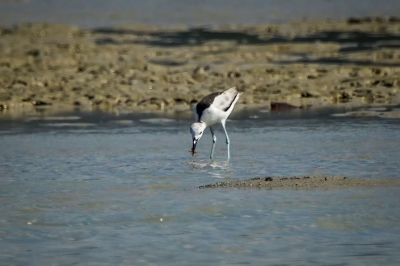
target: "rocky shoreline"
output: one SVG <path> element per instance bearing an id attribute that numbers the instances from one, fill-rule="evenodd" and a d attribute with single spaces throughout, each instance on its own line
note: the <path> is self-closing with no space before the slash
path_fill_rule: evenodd
<path id="1" fill-rule="evenodd" d="M 345 21 L 309 21 L 279 25 L 229 26 L 214 28 L 160 28 L 149 26 L 136 26 L 115 28 L 85 29 L 70 26 L 53 24 L 24 24 L 8 28 L 0 27 L 0 116 L 18 117 L 41 113 L 51 113 L 72 111 L 141 112 L 181 113 L 190 112 L 192 103 L 210 92 L 235 86 L 244 93 L 237 108 L 258 108 L 269 109 L 277 103 L 283 103 L 294 108 L 374 106 L 400 105 L 400 18 L 374 18 L 352 19 Z"/>

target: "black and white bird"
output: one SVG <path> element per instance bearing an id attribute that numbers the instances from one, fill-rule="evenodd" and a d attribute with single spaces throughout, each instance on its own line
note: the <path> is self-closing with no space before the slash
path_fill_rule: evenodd
<path id="1" fill-rule="evenodd" d="M 210 154 L 210 159 L 212 159 L 214 154 L 215 144 L 217 139 L 214 131 L 213 124 L 221 123 L 223 129 L 225 134 L 226 139 L 227 151 L 227 155 L 228 161 L 230 158 L 230 140 L 226 128 L 226 121 L 233 109 L 241 94 L 234 87 L 221 92 L 216 92 L 208 95 L 204 97 L 201 101 L 196 104 L 195 113 L 197 117 L 197 121 L 191 125 L 190 130 L 192 137 L 193 144 L 191 152 L 194 156 L 197 143 L 202 136 L 206 128 L 209 127 L 212 135 L 212 146 Z"/>

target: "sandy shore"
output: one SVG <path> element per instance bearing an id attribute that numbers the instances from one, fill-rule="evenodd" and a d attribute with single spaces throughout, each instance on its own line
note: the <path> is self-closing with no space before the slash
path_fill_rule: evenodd
<path id="1" fill-rule="evenodd" d="M 349 178 L 341 176 L 322 176 L 318 177 L 312 176 L 302 176 L 300 177 L 259 177 L 246 180 L 232 180 L 209 184 L 199 187 L 200 189 L 221 188 L 252 188 L 275 189 L 321 189 L 355 187 L 366 187 L 389 186 L 400 186 L 400 181 L 393 179 L 371 179 Z"/>
<path id="2" fill-rule="evenodd" d="M 0 28 L 0 115 L 14 117 L 29 115 L 45 110 L 52 112 L 79 110 L 87 111 L 98 110 L 117 113 L 121 112 L 148 111 L 175 113 L 180 112 L 189 112 L 191 106 L 196 100 L 210 92 L 234 86 L 244 92 L 238 107 L 270 109 L 277 102 L 303 108 L 314 107 L 399 105 L 400 98 L 400 18 L 367 18 L 342 21 L 316 21 L 277 25 L 241 26 L 230 26 L 215 28 L 161 28 L 141 26 L 87 30 L 63 25 L 45 24 L 26 24 L 8 28 Z"/>

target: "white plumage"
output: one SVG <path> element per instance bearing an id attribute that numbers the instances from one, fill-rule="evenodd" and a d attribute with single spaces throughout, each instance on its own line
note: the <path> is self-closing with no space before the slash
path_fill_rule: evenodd
<path id="1" fill-rule="evenodd" d="M 221 123 L 225 134 L 227 147 L 227 156 L 230 160 L 230 140 L 226 130 L 226 121 L 233 109 L 241 94 L 235 88 L 231 88 L 221 92 L 213 93 L 204 97 L 196 106 L 196 110 L 197 121 L 191 125 L 190 131 L 192 135 L 193 145 L 192 150 L 192 154 L 194 155 L 196 146 L 198 141 L 202 136 L 206 127 L 209 127 L 212 135 L 213 142 L 210 156 L 211 160 L 213 157 L 216 141 L 216 137 L 212 126 L 218 123 Z"/>

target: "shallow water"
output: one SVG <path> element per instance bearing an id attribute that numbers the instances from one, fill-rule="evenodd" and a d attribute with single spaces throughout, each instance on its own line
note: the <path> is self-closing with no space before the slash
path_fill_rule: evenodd
<path id="1" fill-rule="evenodd" d="M 343 19 L 353 16 L 357 17 L 374 16 L 397 16 L 400 12 L 400 2 L 396 0 L 334 0 L 287 0 L 283 1 L 271 0 L 249 0 L 245 2 L 238 0 L 219 0 L 209 1 L 175 0 L 171 1 L 159 0 L 136 1 L 120 0 L 109 1 L 105 0 L 88 0 L 84 1 L 72 0 L 67 1 L 61 0 L 2 0 L 0 4 L 0 24 L 7 25 L 24 22 L 41 22 L 64 23 L 88 27 L 110 26 L 115 25 L 141 23 L 167 26 L 176 25 L 188 25 L 192 26 L 205 25 L 277 23 L 307 19 Z"/>
<path id="2" fill-rule="evenodd" d="M 228 121 L 228 128 L 232 142 L 232 161 L 226 163 L 223 134 L 219 130 L 215 161 L 209 161 L 210 136 L 208 131 L 199 144 L 197 155 L 193 158 L 189 155 L 190 139 L 188 128 L 189 121 L 167 118 L 122 116 L 122 117 L 72 115 L 64 117 L 30 118 L 25 121 L 4 121 L 0 123 L 0 265 L 177 265 L 234 264 L 275 265 L 400 265 L 400 188 L 357 188 L 322 190 L 272 190 L 226 189 L 198 190 L 197 186 L 219 181 L 223 178 L 245 178 L 268 175 L 343 175 L 351 177 L 380 178 L 400 178 L 400 123 L 395 120 L 342 118 L 326 116 L 275 116 L 261 113 L 256 117 Z"/>

